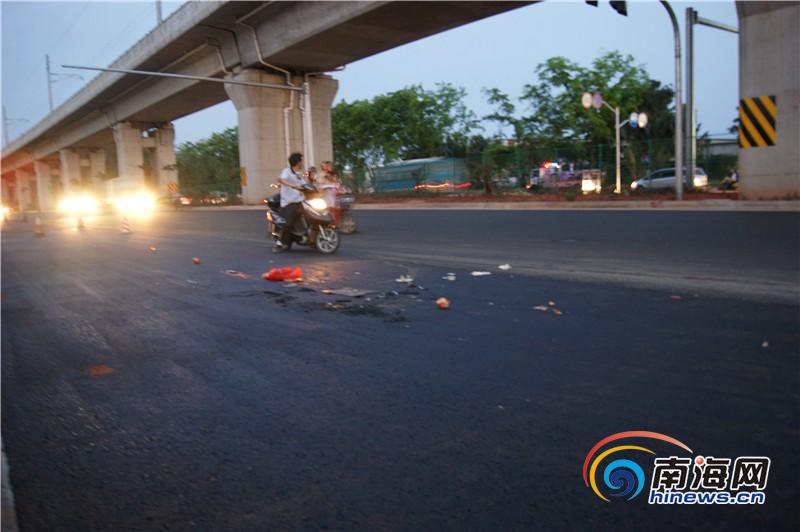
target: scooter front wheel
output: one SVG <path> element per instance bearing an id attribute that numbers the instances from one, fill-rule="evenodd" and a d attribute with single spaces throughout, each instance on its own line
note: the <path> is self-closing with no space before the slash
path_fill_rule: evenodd
<path id="1" fill-rule="evenodd" d="M 340 239 L 338 231 L 331 227 L 326 227 L 320 226 L 318 229 L 315 242 L 317 250 L 324 254 L 331 254 L 336 252 L 340 244 Z"/>

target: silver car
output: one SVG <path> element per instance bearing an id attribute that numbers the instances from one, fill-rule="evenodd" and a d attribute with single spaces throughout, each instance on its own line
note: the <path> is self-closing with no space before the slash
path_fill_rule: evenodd
<path id="1" fill-rule="evenodd" d="M 631 183 L 630 187 L 632 191 L 639 190 L 673 189 L 675 186 L 675 168 L 665 168 L 651 172 L 646 176 Z M 693 188 L 706 188 L 708 185 L 708 177 L 704 169 L 696 166 L 693 181 Z M 687 183 L 686 178 L 683 183 Z M 686 171 L 684 168 L 684 176 Z"/>

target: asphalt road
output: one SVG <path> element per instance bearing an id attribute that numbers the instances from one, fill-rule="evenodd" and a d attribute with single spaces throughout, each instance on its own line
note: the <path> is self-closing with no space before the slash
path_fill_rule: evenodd
<path id="1" fill-rule="evenodd" d="M 148 221 L 133 220 L 133 235 L 120 235 L 114 218 L 88 219 L 86 232 L 70 231 L 65 220 L 48 220 L 47 237 L 34 238 L 32 223 L 11 222 L 2 233 L 2 429 L 21 530 L 409 530 L 530 530 L 647 529 L 796 530 L 800 524 L 800 326 L 800 215 L 779 213 L 360 211 L 361 233 L 345 237 L 339 254 L 327 258 L 305 249 L 274 256 L 264 238 L 260 211 L 160 213 Z M 706 457 L 768 456 L 772 459 L 765 504 L 750 506 L 651 506 L 645 499 L 601 501 L 583 482 L 580 471 L 587 453 L 604 436 L 627 430 L 651 430 L 675 437 Z M 295 285 L 262 281 L 261 272 L 285 265 L 302 266 L 305 281 Z M 664 442 L 647 442 L 660 456 L 682 453 Z M 321 292 L 343 287 L 371 292 L 361 297 Z M 453 301 L 450 311 L 438 310 L 433 301 L 443 295 Z M 491 276 L 471 277 L 473 270 L 491 271 Z M 395 281 L 402 275 L 414 277 L 411 285 Z"/>

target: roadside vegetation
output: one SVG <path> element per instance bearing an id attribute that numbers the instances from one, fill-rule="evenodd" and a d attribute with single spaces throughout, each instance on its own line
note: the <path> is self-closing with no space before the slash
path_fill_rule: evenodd
<path id="1" fill-rule="evenodd" d="M 480 118 L 465 105 L 466 89 L 442 82 L 430 90 L 416 84 L 366 100 L 342 101 L 332 108 L 332 128 L 335 164 L 356 191 L 363 191 L 375 183 L 375 169 L 393 161 L 439 157 L 465 159 L 473 188 L 488 194 L 523 185 L 525 179 L 545 161 L 559 161 L 576 169 L 592 168 L 605 172 L 607 184 L 614 173 L 614 116 L 607 110 L 584 110 L 579 101 L 584 91 L 599 92 L 611 106 L 619 106 L 621 118 L 639 110 L 647 113 L 650 121 L 645 129 L 622 127 L 622 180 L 626 184 L 654 169 L 673 166 L 674 96 L 673 88 L 651 78 L 643 65 L 637 65 L 633 57 L 612 50 L 599 55 L 588 68 L 561 57 L 550 58 L 533 69 L 530 83 L 523 85 L 517 98 L 490 86 L 481 91 L 493 110 Z M 201 196 L 220 190 L 234 196 L 239 190 L 238 140 L 236 128 L 230 128 L 203 141 L 182 143 L 176 150 L 181 192 Z M 698 129 L 698 165 L 707 171 L 712 184 L 729 174 L 737 161 L 734 155 L 708 155 L 709 136 Z M 424 181 L 425 175 L 414 175 L 414 181 Z"/>

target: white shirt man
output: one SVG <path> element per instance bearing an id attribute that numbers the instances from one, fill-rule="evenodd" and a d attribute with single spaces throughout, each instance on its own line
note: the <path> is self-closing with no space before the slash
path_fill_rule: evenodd
<path id="1" fill-rule="evenodd" d="M 280 238 L 273 249 L 277 252 L 287 250 L 292 240 L 292 232 L 299 232 L 303 213 L 302 203 L 304 199 L 304 195 L 301 189 L 306 183 L 300 174 L 303 163 L 302 154 L 294 153 L 289 156 L 289 166 L 283 170 L 279 178 L 281 189 L 280 193 L 281 201 L 281 213 L 286 220 L 286 226 L 282 229 Z"/>

